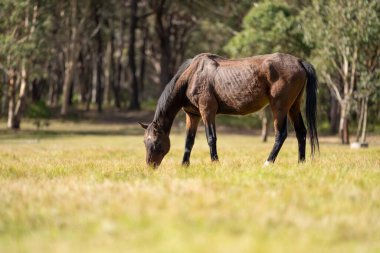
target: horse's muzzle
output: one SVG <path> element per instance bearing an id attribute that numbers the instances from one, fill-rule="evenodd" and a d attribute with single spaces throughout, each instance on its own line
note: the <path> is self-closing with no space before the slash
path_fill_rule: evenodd
<path id="1" fill-rule="evenodd" d="M 161 162 L 153 161 L 149 159 L 148 158 L 146 162 L 148 166 L 154 169 L 157 169 L 159 166 Z"/>

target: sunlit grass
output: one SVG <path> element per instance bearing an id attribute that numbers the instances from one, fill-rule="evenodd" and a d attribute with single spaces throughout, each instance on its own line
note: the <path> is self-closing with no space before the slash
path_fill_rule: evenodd
<path id="1" fill-rule="evenodd" d="M 32 134 L 3 134 L 0 146 L 0 252 L 327 252 L 380 252 L 380 148 L 377 137 L 369 149 L 354 150 L 341 146 L 326 138 L 321 138 L 321 154 L 312 161 L 308 160 L 305 164 L 297 164 L 297 145 L 293 136 L 287 139 L 274 166 L 261 168 L 271 148 L 273 139 L 264 144 L 255 136 L 218 134 L 219 165 L 209 162 L 208 148 L 202 131 L 197 137 L 189 168 L 182 168 L 180 164 L 184 142 L 184 134 L 174 134 L 171 139 L 172 149 L 159 169 L 155 171 L 144 167 L 145 153 L 141 136 L 127 133 L 138 133 L 138 129 L 129 130 L 112 126 L 128 135 L 86 135 L 74 134 L 47 136 L 35 139 Z M 80 124 L 79 129 L 87 128 Z"/>

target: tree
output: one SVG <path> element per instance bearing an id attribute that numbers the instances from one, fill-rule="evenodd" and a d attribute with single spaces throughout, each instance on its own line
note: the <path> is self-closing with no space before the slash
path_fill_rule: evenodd
<path id="1" fill-rule="evenodd" d="M 378 99 L 380 87 L 379 78 L 380 80 L 380 44 L 378 43 L 380 40 L 380 3 L 377 1 L 373 1 L 369 7 L 372 8 L 372 12 L 362 14 L 366 16 L 367 23 L 365 29 L 368 31 L 364 34 L 368 37 L 363 38 L 363 44 L 361 50 L 365 52 L 359 56 L 359 75 L 357 85 L 357 99 L 360 105 L 360 109 L 356 141 L 362 143 L 366 142 L 368 112 L 368 105 L 371 101 L 374 105 L 376 102 L 376 98 Z"/>
<path id="2" fill-rule="evenodd" d="M 135 55 L 135 51 L 136 31 L 138 18 L 137 15 L 138 5 L 138 1 L 136 0 L 132 0 L 131 4 L 130 23 L 129 40 L 128 57 L 128 61 L 130 70 L 131 80 L 131 86 L 132 90 L 130 104 L 130 109 L 136 110 L 140 109 L 138 89 L 139 85 L 138 86 L 137 72 Z"/>
<path id="3" fill-rule="evenodd" d="M 249 56 L 277 52 L 282 52 L 296 55 L 300 57 L 307 56 L 310 52 L 311 48 L 303 41 L 303 32 L 299 27 L 299 23 L 297 19 L 297 10 L 285 4 L 280 4 L 268 2 L 264 2 L 255 4 L 254 5 L 243 19 L 243 29 L 230 39 L 224 49 L 228 54 L 234 57 Z"/>
<path id="4" fill-rule="evenodd" d="M 366 48 L 374 48 L 370 45 L 379 41 L 373 39 L 378 33 L 379 20 L 375 10 L 379 9 L 377 0 L 366 0 L 362 1 L 350 0 L 346 1 L 340 0 L 327 1 L 319 0 L 315 0 L 311 6 L 303 10 L 302 17 L 306 40 L 315 47 L 313 54 L 313 62 L 317 62 L 317 67 L 322 76 L 323 80 L 337 99 L 340 107 L 339 133 L 342 144 L 349 144 L 349 120 L 350 114 L 354 100 L 354 92 L 360 79 L 363 81 L 366 75 L 363 67 L 363 63 L 362 59 L 371 59 L 373 52 L 367 52 Z"/>
<path id="5" fill-rule="evenodd" d="M 94 36 L 96 41 L 96 53 L 95 57 L 96 65 L 96 98 L 95 98 L 97 105 L 97 111 L 100 112 L 102 111 L 103 99 L 104 86 L 103 85 L 103 60 L 104 56 L 103 47 L 103 35 L 102 33 L 104 28 L 103 24 L 102 7 L 102 3 L 98 1 L 92 1 L 93 11 L 93 15 L 95 23 L 96 29 L 96 35 Z"/>
<path id="6" fill-rule="evenodd" d="M 8 127 L 14 129 L 20 129 L 21 118 L 26 102 L 26 94 L 28 82 L 30 61 L 28 57 L 36 46 L 36 39 L 35 34 L 39 9 L 38 2 L 26 0 L 17 2 L 9 1 L 2 1 L 0 5 L 1 12 L 1 16 L 9 15 L 9 18 L 0 22 L 0 60 L 6 64 L 0 66 L 7 75 L 8 85 Z M 19 88 L 18 97 L 16 95 Z"/>
<path id="7" fill-rule="evenodd" d="M 70 100 L 70 91 L 72 87 L 74 74 L 74 70 L 76 65 L 80 50 L 81 43 L 80 42 L 80 37 L 83 36 L 83 31 L 88 12 L 89 7 L 87 1 L 81 2 L 87 6 L 84 8 L 80 8 L 77 0 L 71 0 L 68 4 L 67 8 L 64 13 L 63 21 L 66 22 L 66 26 L 69 27 L 68 32 L 68 38 L 64 47 L 65 61 L 64 65 L 65 67 L 64 79 L 63 88 L 63 98 L 61 110 L 61 115 L 65 115 L 68 113 L 68 109 Z M 81 9 L 83 12 L 79 13 Z"/>

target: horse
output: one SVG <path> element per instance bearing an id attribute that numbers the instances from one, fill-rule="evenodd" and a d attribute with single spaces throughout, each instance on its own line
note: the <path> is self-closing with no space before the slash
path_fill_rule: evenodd
<path id="1" fill-rule="evenodd" d="M 314 67 L 307 61 L 288 54 L 277 53 L 238 59 L 227 59 L 211 53 L 203 53 L 185 61 L 163 91 L 158 101 L 153 121 L 149 124 L 138 123 L 145 129 L 144 139 L 147 165 L 157 168 L 170 149 L 170 141 L 169 136 L 174 119 L 181 108 L 186 114 L 186 138 L 182 164 L 186 166 L 190 165 L 190 157 L 200 118 L 204 123 L 207 140 L 210 150 L 211 161 L 218 161 L 215 120 L 216 114 L 244 115 L 258 111 L 269 104 L 274 120 L 275 139 L 273 147 L 264 165 L 266 166 L 274 162 L 287 136 L 287 119 L 288 115 L 293 123 L 298 143 L 298 162 L 305 162 L 306 131 L 300 108 L 304 91 L 306 88 L 306 116 L 311 148 L 311 158 L 319 146 L 316 120 L 317 108 L 317 93 L 318 81 Z"/>

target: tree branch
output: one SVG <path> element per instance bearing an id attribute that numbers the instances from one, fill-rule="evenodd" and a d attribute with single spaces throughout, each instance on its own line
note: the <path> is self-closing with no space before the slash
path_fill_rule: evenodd
<path id="1" fill-rule="evenodd" d="M 330 75 L 326 73 L 323 73 L 323 75 L 325 78 L 328 86 L 337 99 L 340 104 L 342 104 L 343 100 L 337 86 L 332 80 Z"/>

